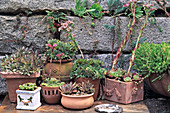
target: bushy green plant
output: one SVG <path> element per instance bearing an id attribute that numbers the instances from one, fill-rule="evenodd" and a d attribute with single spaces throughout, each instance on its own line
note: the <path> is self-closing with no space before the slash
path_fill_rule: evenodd
<path id="1" fill-rule="evenodd" d="M 36 72 L 39 72 L 40 68 L 40 67 L 42 64 L 41 58 L 36 52 L 30 51 L 27 49 L 23 48 L 21 49 L 17 49 L 19 50 L 15 53 L 9 56 L 8 55 L 3 58 L 2 60 L 1 67 L 1 71 L 8 72 L 16 72 L 21 74 L 30 76 L 32 74 Z"/>
<path id="2" fill-rule="evenodd" d="M 41 83 L 42 86 L 51 87 L 59 87 L 65 84 L 64 82 L 61 82 L 55 78 L 50 78 L 52 79 L 46 78 L 43 83 Z"/>
<path id="3" fill-rule="evenodd" d="M 26 83 L 22 85 L 19 85 L 19 89 L 22 90 L 34 91 L 37 87 L 35 83 Z"/>
<path id="4" fill-rule="evenodd" d="M 48 59 L 51 59 L 51 51 L 52 50 L 49 46 L 49 45 L 53 45 L 56 44 L 56 45 L 53 50 L 52 57 L 53 57 L 52 59 L 55 60 L 60 60 L 60 57 L 59 59 L 58 55 L 63 54 L 61 57 L 61 61 L 63 59 L 69 60 L 67 59 L 72 59 L 75 55 L 77 52 L 77 48 L 74 43 L 70 42 L 65 42 L 65 43 L 55 39 L 50 40 L 48 41 L 48 45 L 47 50 L 45 54 Z"/>
<path id="5" fill-rule="evenodd" d="M 160 44 L 153 44 L 152 42 L 150 45 L 147 41 L 146 43 L 142 43 L 139 47 L 136 52 L 135 59 L 134 64 L 135 62 L 134 69 L 138 70 L 141 74 L 145 76 L 145 78 L 148 77 L 153 74 L 157 74 L 159 76 L 154 80 L 158 79 L 160 79 L 164 76 L 161 75 L 164 73 L 169 73 L 170 71 L 170 43 L 167 43 L 163 42 Z"/>
<path id="6" fill-rule="evenodd" d="M 75 77 L 78 78 L 80 77 L 85 78 L 100 79 L 104 78 L 105 69 L 102 69 L 101 67 L 103 63 L 103 62 L 99 60 L 89 59 L 78 59 L 74 61 L 71 73 L 70 72 L 70 77 L 71 79 Z"/>
<path id="7" fill-rule="evenodd" d="M 71 12 L 72 10 L 76 16 L 77 15 L 80 17 L 87 17 L 85 15 L 89 12 L 94 11 L 94 9 L 91 9 L 87 10 L 86 7 L 86 0 L 84 0 L 81 4 L 81 0 L 76 0 L 76 4 L 75 9 L 71 8 Z"/>
<path id="8" fill-rule="evenodd" d="M 78 83 L 74 83 L 74 85 L 72 82 L 64 85 L 62 86 L 60 86 L 60 90 L 63 94 L 72 95 L 82 95 L 91 94 L 95 92 L 94 88 L 92 87 L 95 85 L 91 84 L 88 80 L 87 82 Z"/>
<path id="9" fill-rule="evenodd" d="M 103 8 L 98 4 L 100 3 L 93 3 L 95 4 L 91 5 L 90 9 L 96 9 L 93 11 L 89 12 L 93 18 L 101 19 L 104 14 L 105 13 L 101 13 L 101 12 Z"/>

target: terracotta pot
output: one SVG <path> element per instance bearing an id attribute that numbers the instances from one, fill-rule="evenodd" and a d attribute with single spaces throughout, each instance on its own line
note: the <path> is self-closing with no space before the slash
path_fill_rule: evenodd
<path id="1" fill-rule="evenodd" d="M 60 102 L 61 95 L 62 94 L 58 91 L 59 87 L 51 87 L 41 86 L 42 90 L 41 89 L 42 95 L 46 103 L 51 104 L 56 104 Z"/>
<path id="2" fill-rule="evenodd" d="M 49 73 L 51 68 L 52 72 L 51 70 L 51 77 L 58 78 L 59 79 L 60 77 L 61 81 L 66 82 L 68 82 L 70 80 L 70 76 L 69 76 L 73 65 L 72 60 L 72 59 L 68 60 L 63 60 L 61 61 L 61 65 L 60 67 L 60 62 L 58 61 L 53 61 L 53 64 L 52 62 L 50 66 L 50 63 L 47 63 L 45 66 L 45 71 L 48 75 Z"/>
<path id="3" fill-rule="evenodd" d="M 152 80 L 156 78 L 157 77 L 159 76 L 155 74 L 152 75 L 151 75 L 147 78 L 145 80 L 147 84 L 151 89 L 152 90 L 157 93 L 162 95 L 170 97 L 170 91 L 168 91 L 168 85 L 170 85 L 170 75 L 166 74 L 163 76 L 163 78 L 159 80 L 159 79 L 154 81 L 153 83 Z"/>
<path id="4" fill-rule="evenodd" d="M 93 94 L 95 93 L 92 94 L 79 96 L 75 96 L 62 94 L 61 103 L 64 107 L 72 109 L 84 109 L 89 107 L 93 105 L 94 101 Z"/>
<path id="5" fill-rule="evenodd" d="M 108 100 L 121 103 L 126 104 L 132 103 L 135 102 L 142 100 L 143 100 L 143 82 L 139 84 L 136 84 L 135 81 L 129 82 L 122 82 L 120 83 L 119 81 L 112 79 L 106 78 L 106 88 L 104 85 L 104 98 Z M 137 87 L 137 91 L 136 89 Z"/>
<path id="6" fill-rule="evenodd" d="M 2 72 L 0 73 L 2 78 L 6 78 L 6 80 L 9 96 L 10 102 L 17 102 L 17 96 L 16 91 L 19 87 L 19 85 L 29 82 L 36 83 L 36 78 L 40 76 L 40 73 L 35 73 L 29 76 L 23 75 L 18 73 L 8 72 L 9 73 L 5 72 Z"/>
<path id="7" fill-rule="evenodd" d="M 98 93 L 99 91 L 100 79 L 97 79 L 93 80 L 90 78 L 76 78 L 73 80 L 77 83 L 87 82 L 89 79 L 89 82 L 93 84 L 95 89 L 95 92 L 93 96 L 95 101 L 96 100 L 97 100 Z"/>

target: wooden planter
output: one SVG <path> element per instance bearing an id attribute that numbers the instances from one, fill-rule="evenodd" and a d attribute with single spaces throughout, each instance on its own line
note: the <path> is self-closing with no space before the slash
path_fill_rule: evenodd
<path id="1" fill-rule="evenodd" d="M 62 94 L 61 103 L 64 107 L 72 109 L 84 109 L 89 107 L 93 105 L 94 101 L 93 94 L 95 93 L 86 95 L 79 96 L 75 96 Z"/>
<path id="2" fill-rule="evenodd" d="M 51 104 L 56 104 L 60 102 L 61 97 L 61 93 L 58 91 L 59 87 L 51 87 L 41 86 L 42 90 L 42 95 L 46 103 Z"/>
<path id="3" fill-rule="evenodd" d="M 87 82 L 89 80 L 90 83 L 94 85 L 95 91 L 94 96 L 93 94 L 94 100 L 97 100 L 98 93 L 99 91 L 100 79 L 97 79 L 93 80 L 90 78 L 76 78 L 73 80 L 77 83 Z"/>
<path id="4" fill-rule="evenodd" d="M 20 90 L 16 90 L 17 96 L 17 104 L 16 109 L 32 110 L 36 110 L 36 109 L 41 106 L 40 99 L 40 93 L 41 87 L 38 87 L 36 90 L 32 91 Z"/>
<path id="5" fill-rule="evenodd" d="M 60 62 L 58 61 L 53 61 L 53 63 L 49 64 L 51 63 L 47 63 L 45 66 L 45 71 L 48 75 L 50 72 L 50 68 L 52 70 L 51 73 L 51 77 L 59 79 L 60 77 L 61 81 L 65 82 L 69 82 L 70 78 L 70 73 L 73 65 L 72 60 L 72 59 L 69 60 L 62 60 L 61 63 L 61 68 L 60 66 Z"/>
<path id="6" fill-rule="evenodd" d="M 150 89 L 159 94 L 170 97 L 170 91 L 168 91 L 168 85 L 170 85 L 170 75 L 166 74 L 164 75 L 162 79 L 158 80 L 160 79 L 154 81 L 154 82 L 151 81 L 157 77 L 159 76 L 155 74 L 154 74 L 152 75 L 151 75 L 147 78 L 145 80 L 147 84 L 150 88 Z"/>
<path id="7" fill-rule="evenodd" d="M 121 103 L 126 104 L 127 104 L 143 100 L 143 82 L 139 84 L 136 84 L 135 81 L 129 82 L 122 82 L 120 83 L 119 81 L 112 79 L 106 78 L 106 88 L 104 85 L 104 98 L 108 100 Z M 137 91 L 136 89 L 137 87 Z"/>
<path id="8" fill-rule="evenodd" d="M 33 73 L 32 75 L 28 76 L 17 73 L 10 72 L 6 73 L 8 72 L 1 72 L 0 74 L 2 78 L 6 78 L 6 80 L 9 96 L 10 102 L 17 102 L 17 96 L 16 91 L 19 87 L 20 84 L 29 83 L 27 82 L 36 83 L 36 78 L 40 76 L 40 73 Z"/>

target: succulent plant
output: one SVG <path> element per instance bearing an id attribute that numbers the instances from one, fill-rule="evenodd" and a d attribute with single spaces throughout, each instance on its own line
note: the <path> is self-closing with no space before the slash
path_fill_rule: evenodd
<path id="1" fill-rule="evenodd" d="M 67 94 L 72 94 L 74 89 L 76 88 L 76 83 L 72 84 L 74 83 L 70 82 L 71 83 L 60 86 L 60 89 L 62 93 Z"/>
<path id="2" fill-rule="evenodd" d="M 21 74 L 30 76 L 32 73 L 39 72 L 40 68 L 42 65 L 42 61 L 40 56 L 36 52 L 30 51 L 26 48 L 21 48 L 23 49 L 17 49 L 19 50 L 15 53 L 2 59 L 1 68 L 2 71 L 9 72 L 16 72 Z"/>
<path id="3" fill-rule="evenodd" d="M 61 82 L 55 78 L 50 78 L 52 79 L 46 78 L 47 79 L 43 81 L 45 82 L 41 83 L 42 86 L 51 87 L 59 87 L 65 84 L 64 82 Z"/>
<path id="4" fill-rule="evenodd" d="M 94 93 L 94 91 L 95 91 L 93 87 L 95 86 L 92 84 L 88 81 L 89 82 L 82 82 L 82 87 L 81 87 L 83 92 L 87 93 L 88 94 Z"/>
<path id="5" fill-rule="evenodd" d="M 108 74 L 106 74 L 108 77 L 113 78 L 116 80 L 123 81 L 124 82 L 137 81 L 141 81 L 144 79 L 141 77 L 142 76 L 137 73 L 129 73 L 129 75 L 127 75 L 127 71 L 124 70 L 120 68 L 117 69 L 114 70 L 116 71 L 112 71 L 112 69 L 109 73 L 108 71 Z"/>
<path id="6" fill-rule="evenodd" d="M 19 89 L 21 90 L 25 90 L 34 91 L 37 87 L 35 83 L 26 83 L 22 85 L 19 85 Z"/>
<path id="7" fill-rule="evenodd" d="M 78 84 L 74 83 L 74 84 L 71 82 L 62 86 L 60 86 L 60 90 L 63 94 L 72 95 L 83 95 L 95 93 L 93 92 L 95 91 L 93 87 L 95 85 L 91 84 L 88 80 L 88 82 L 76 83 Z"/>

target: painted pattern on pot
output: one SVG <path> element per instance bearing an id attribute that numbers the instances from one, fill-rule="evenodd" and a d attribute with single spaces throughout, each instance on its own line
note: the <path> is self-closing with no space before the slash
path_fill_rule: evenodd
<path id="1" fill-rule="evenodd" d="M 36 109 L 41 106 L 40 97 L 40 93 L 41 87 L 38 87 L 36 90 L 32 91 L 20 90 L 16 90 L 17 96 L 17 104 L 16 109 L 32 110 L 36 110 Z"/>

